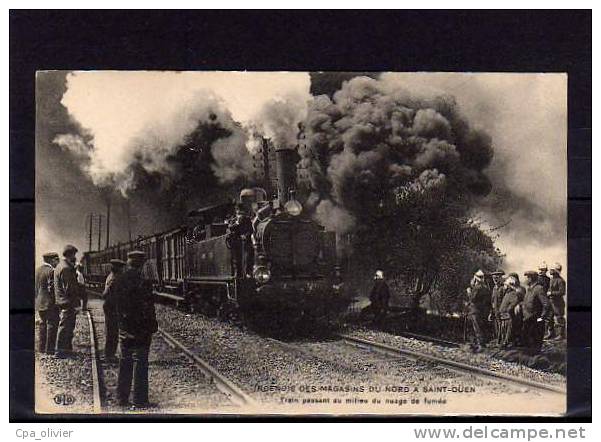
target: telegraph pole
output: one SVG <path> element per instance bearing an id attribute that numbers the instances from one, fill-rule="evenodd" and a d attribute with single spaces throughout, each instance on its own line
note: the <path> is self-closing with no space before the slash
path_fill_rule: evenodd
<path id="1" fill-rule="evenodd" d="M 128 197 L 126 200 L 126 212 L 127 220 L 128 238 L 131 243 L 132 238 L 131 229 L 131 217 L 130 210 L 131 212 L 130 201 Z"/>
<path id="2" fill-rule="evenodd" d="M 110 247 L 109 246 L 110 236 L 110 221 L 111 205 L 110 194 L 108 194 L 107 197 L 107 204 L 106 225 L 106 248 Z"/>
<path id="3" fill-rule="evenodd" d="M 88 241 L 89 244 L 88 251 L 90 251 L 92 250 L 92 239 L 93 221 L 94 215 L 95 214 L 91 213 L 89 215 L 89 222 Z"/>
<path id="4" fill-rule="evenodd" d="M 98 216 L 98 250 L 101 250 L 101 242 L 102 224 L 102 216 L 100 213 Z"/>

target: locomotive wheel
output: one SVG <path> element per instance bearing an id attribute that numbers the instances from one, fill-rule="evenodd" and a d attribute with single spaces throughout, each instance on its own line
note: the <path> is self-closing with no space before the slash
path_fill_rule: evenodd
<path id="1" fill-rule="evenodd" d="M 205 315 L 209 317 L 214 317 L 216 316 L 218 312 L 218 308 L 212 303 L 203 298 L 199 299 L 197 303 L 197 307 L 198 311 Z"/>
<path id="2" fill-rule="evenodd" d="M 256 308 L 246 314 L 246 320 L 250 327 L 261 334 L 282 338 L 292 337 L 298 335 L 299 324 L 302 320 L 302 316 L 298 311 L 290 310 L 281 310 L 275 311 L 268 308 Z"/>
<path id="3" fill-rule="evenodd" d="M 217 316 L 219 320 L 228 322 L 237 323 L 241 320 L 238 307 L 234 303 L 230 302 L 226 302 L 220 306 L 217 312 Z"/>

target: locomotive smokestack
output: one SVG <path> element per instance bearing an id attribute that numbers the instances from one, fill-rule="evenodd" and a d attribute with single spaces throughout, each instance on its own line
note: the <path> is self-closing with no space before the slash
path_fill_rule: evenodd
<path id="1" fill-rule="evenodd" d="M 289 200 L 290 194 L 290 190 L 296 190 L 296 165 L 299 159 L 299 155 L 295 149 L 279 149 L 275 151 L 276 157 L 276 170 L 278 185 L 278 197 L 280 204 L 284 204 Z"/>

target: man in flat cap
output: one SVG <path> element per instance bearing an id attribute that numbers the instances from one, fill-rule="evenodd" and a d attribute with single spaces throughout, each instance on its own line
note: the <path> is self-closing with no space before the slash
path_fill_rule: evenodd
<path id="1" fill-rule="evenodd" d="M 151 282 L 143 278 L 142 270 L 145 259 L 145 252 L 133 251 L 128 254 L 127 267 L 123 273 L 117 276 L 112 285 L 112 295 L 115 301 L 119 325 L 119 343 L 121 351 L 118 381 L 118 401 L 121 406 L 128 405 L 133 379 L 133 407 L 138 408 L 145 408 L 149 406 L 148 397 L 148 357 L 153 333 L 158 330 L 158 324 L 156 318 Z"/>
<path id="2" fill-rule="evenodd" d="M 88 303 L 87 293 L 85 289 L 85 278 L 83 273 L 84 269 L 83 265 L 79 261 L 75 266 L 77 280 L 80 286 L 80 292 L 82 297 L 81 299 L 82 303 L 81 307 L 83 311 L 87 310 L 87 301 Z"/>
<path id="3" fill-rule="evenodd" d="M 490 311 L 491 295 L 489 288 L 485 280 L 485 275 L 482 270 L 478 270 L 475 274 L 467 290 L 467 317 L 472 326 L 473 336 L 472 350 L 479 353 L 485 345 L 484 323 L 487 315 Z"/>
<path id="4" fill-rule="evenodd" d="M 548 321 L 550 312 L 550 305 L 549 301 L 538 274 L 534 271 L 528 271 L 524 274 L 527 280 L 527 289 L 522 304 L 523 323 L 522 332 L 522 342 L 528 353 L 533 354 L 539 353 L 541 349 L 545 327 L 545 323 Z"/>
<path id="5" fill-rule="evenodd" d="M 60 318 L 57 339 L 57 346 L 56 355 L 60 358 L 69 357 L 72 353 L 72 346 L 73 334 L 76 322 L 76 310 L 80 305 L 81 300 L 85 298 L 84 290 L 78 282 L 75 268 L 77 249 L 74 245 L 66 245 L 63 251 L 63 259 L 54 270 L 54 276 L 55 298 L 56 304 L 60 311 Z"/>
<path id="6" fill-rule="evenodd" d="M 39 338 L 38 347 L 39 352 L 54 355 L 56 346 L 57 330 L 59 319 L 59 315 L 57 307 L 55 303 L 54 282 L 54 269 L 59 262 L 59 256 L 56 252 L 43 253 L 43 264 L 36 269 L 35 274 L 35 307 L 40 320 L 38 338 Z"/>
<path id="7" fill-rule="evenodd" d="M 565 281 L 560 275 L 562 268 L 561 264 L 557 263 L 550 269 L 551 276 L 552 276 L 547 294 L 549 298 L 553 312 L 554 318 L 554 325 L 555 337 L 560 340 L 565 339 L 565 303 L 566 285 Z"/>
<path id="8" fill-rule="evenodd" d="M 117 276 L 121 274 L 126 263 L 119 259 L 110 259 L 111 271 L 107 277 L 105 283 L 105 287 L 103 293 L 104 302 L 103 307 L 105 318 L 105 361 L 110 362 L 114 362 L 119 337 L 118 318 L 116 306 L 116 302 L 114 298 L 112 287 Z"/>
<path id="9" fill-rule="evenodd" d="M 235 216 L 228 220 L 228 232 L 227 241 L 228 245 L 232 251 L 232 255 L 235 275 L 236 278 L 243 277 L 248 274 L 252 274 L 252 270 L 254 262 L 254 250 L 252 244 L 251 238 L 253 231 L 252 223 L 250 213 L 250 208 L 248 204 L 238 203 L 236 206 Z"/>
<path id="10" fill-rule="evenodd" d="M 503 281 L 504 271 L 500 270 L 491 273 L 494 285 L 492 290 L 491 301 L 491 310 L 489 315 L 489 319 L 493 324 L 493 343 L 498 345 L 501 341 L 499 331 L 500 323 L 499 312 L 499 308 L 504 296 L 505 288 Z"/>

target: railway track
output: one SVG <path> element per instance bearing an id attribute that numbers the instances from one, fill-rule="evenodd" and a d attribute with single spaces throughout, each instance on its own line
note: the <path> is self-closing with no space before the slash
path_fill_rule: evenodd
<path id="1" fill-rule="evenodd" d="M 221 395 L 225 396 L 225 400 L 237 406 L 249 406 L 256 405 L 255 400 L 245 393 L 234 383 L 219 372 L 196 354 L 190 350 L 175 337 L 163 329 L 159 329 L 158 335 L 167 345 L 192 363 L 193 370 L 198 370 Z M 118 412 L 123 412 L 122 408 L 116 407 L 109 397 L 104 380 L 103 364 L 99 356 L 98 334 L 96 330 L 97 321 L 93 312 L 97 310 L 93 307 L 86 312 L 90 331 L 90 351 L 92 362 L 93 392 L 93 406 L 94 414 L 98 414 Z"/>
<path id="2" fill-rule="evenodd" d="M 105 410 L 105 400 L 104 383 L 102 382 L 101 367 L 100 361 L 98 355 L 98 346 L 94 321 L 94 319 L 89 309 L 86 313 L 87 315 L 90 331 L 90 351 L 92 363 L 93 399 L 93 406 L 94 414 L 102 414 Z"/>
<path id="3" fill-rule="evenodd" d="M 429 336 L 418 334 L 411 332 L 401 332 L 397 335 L 429 342 L 447 347 L 452 347 L 456 348 L 461 346 L 461 344 L 457 342 L 451 341 Z"/>
<path id="4" fill-rule="evenodd" d="M 256 401 L 246 393 L 232 381 L 220 373 L 206 361 L 190 350 L 172 335 L 160 327 L 158 333 L 168 344 L 184 353 L 206 377 L 210 379 L 220 391 L 224 394 L 235 404 L 241 406 L 257 406 Z"/>
<path id="5" fill-rule="evenodd" d="M 490 370 L 456 361 L 445 359 L 430 354 L 402 348 L 393 347 L 389 345 L 365 339 L 343 334 L 337 336 L 350 345 L 369 349 L 375 352 L 397 357 L 402 356 L 433 363 L 462 374 L 467 374 L 486 379 L 510 383 L 519 386 L 533 388 L 542 391 L 566 395 L 566 389 L 553 385 L 545 384 L 525 378 L 521 378 L 503 373 Z"/>

